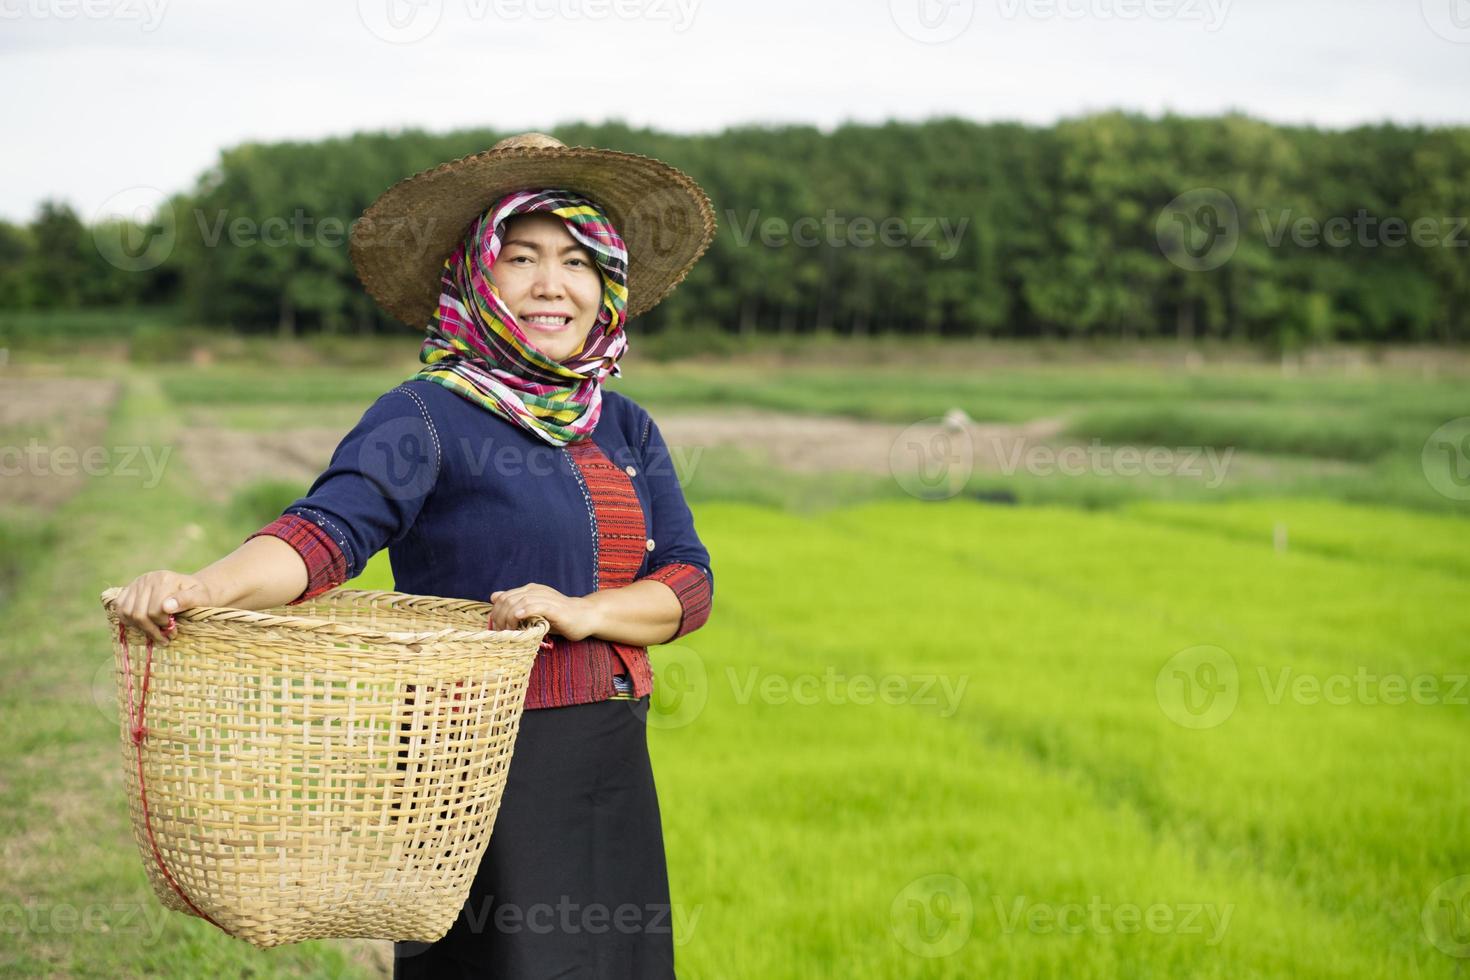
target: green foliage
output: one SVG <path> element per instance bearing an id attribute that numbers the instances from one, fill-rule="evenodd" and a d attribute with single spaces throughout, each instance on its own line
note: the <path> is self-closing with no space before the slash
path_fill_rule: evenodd
<path id="1" fill-rule="evenodd" d="M 279 480 L 262 480 L 250 484 L 235 493 L 230 501 L 229 510 L 236 523 L 247 528 L 255 529 L 274 521 L 287 507 L 305 494 L 307 487 L 291 482 Z"/>
<path id="2" fill-rule="evenodd" d="M 713 355 L 733 355 L 752 352 L 763 341 L 753 337 L 720 330 L 705 324 L 691 323 L 687 326 L 675 325 L 661 332 L 650 335 L 634 334 L 630 340 L 630 351 L 654 361 L 672 361 L 694 356 Z"/>
<path id="3" fill-rule="evenodd" d="M 1222 409 L 1177 406 L 1092 410 L 1073 419 L 1068 432 L 1079 437 L 1095 437 L 1112 444 L 1195 446 L 1350 460 L 1372 461 L 1399 444 L 1402 426 L 1361 413 L 1284 411 L 1279 407 L 1255 408 L 1237 407 Z M 1425 433 L 1415 428 L 1409 434 L 1414 449 L 1422 442 Z"/>
<path id="4" fill-rule="evenodd" d="M 312 367 L 281 370 L 241 369 L 231 364 L 212 367 L 171 372 L 161 375 L 161 385 L 169 399 L 180 405 L 255 404 L 281 404 L 312 405 L 352 402 L 365 406 L 403 379 L 403 373 L 378 371 L 357 373 L 333 372 L 317 373 Z"/>
<path id="5" fill-rule="evenodd" d="M 196 346 L 209 344 L 212 338 L 209 332 L 198 328 L 178 327 L 152 321 L 141 324 L 134 329 L 128 339 L 129 360 L 141 364 L 163 364 L 189 361 Z"/>
<path id="6" fill-rule="evenodd" d="M 72 309 L 0 309 L 0 341 L 23 347 L 48 347 L 60 351 L 73 341 L 99 342 L 128 340 L 134 332 L 146 325 L 176 327 L 180 325 L 178 310 L 168 307 L 139 307 L 110 306 Z"/>
<path id="7" fill-rule="evenodd" d="M 1470 214 L 1470 128 L 1369 126 L 1343 131 L 1275 125 L 1237 114 L 1208 118 L 1106 112 L 1039 127 L 938 118 L 919 123 L 847 124 L 826 135 L 809 126 L 735 127 L 713 135 L 674 136 L 618 123 L 561 125 L 556 134 L 570 145 L 601 145 L 662 158 L 697 178 L 716 204 L 716 242 L 677 290 L 635 325 L 651 358 L 722 352 L 740 344 L 801 334 L 947 336 L 1230 338 L 1288 352 L 1329 339 L 1462 341 L 1470 338 L 1470 273 L 1460 216 Z M 0 308 L 63 308 L 98 304 L 177 302 L 193 321 L 282 336 L 401 333 L 365 295 L 351 267 L 347 245 L 350 224 L 385 187 L 421 169 L 487 147 L 507 133 L 477 128 L 445 134 L 371 132 L 313 142 L 246 143 L 225 150 L 193 188 L 172 198 L 154 223 L 177 234 L 162 264 L 133 272 L 112 267 L 71 209 L 48 201 L 29 227 L 0 226 Z M 1158 220 L 1179 196 L 1208 189 L 1229 198 L 1239 224 L 1230 260 L 1206 271 L 1189 271 L 1166 258 Z M 1293 231 L 1304 221 L 1321 229 L 1338 220 L 1370 230 L 1304 238 Z M 1418 238 L 1383 231 L 1390 221 L 1430 229 Z M 886 241 L 877 230 L 896 221 Z"/>

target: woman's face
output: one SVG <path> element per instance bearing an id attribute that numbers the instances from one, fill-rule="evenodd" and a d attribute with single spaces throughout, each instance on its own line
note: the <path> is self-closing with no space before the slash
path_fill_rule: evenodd
<path id="1" fill-rule="evenodd" d="M 590 251 L 569 234 L 562 219 L 552 214 L 538 213 L 515 216 L 506 223 L 501 250 L 489 273 L 503 301 L 531 343 L 552 360 L 563 361 L 579 350 L 597 318 L 603 291 L 602 278 Z M 555 322 L 533 319 L 542 314 L 559 317 Z"/>

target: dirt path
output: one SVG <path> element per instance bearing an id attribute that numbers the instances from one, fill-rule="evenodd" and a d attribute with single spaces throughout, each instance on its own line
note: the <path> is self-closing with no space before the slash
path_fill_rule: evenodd
<path id="1" fill-rule="evenodd" d="M 109 414 L 122 388 L 118 380 L 56 377 L 23 377 L 7 373 L 0 380 L 0 506 L 24 506 L 48 512 L 69 498 L 83 485 L 90 465 L 94 470 L 101 460 L 112 460 L 119 456 L 118 447 L 103 446 L 101 440 L 107 428 Z"/>
<path id="2" fill-rule="evenodd" d="M 207 497 L 217 503 L 224 503 L 238 490 L 256 481 L 277 480 L 299 484 L 303 492 L 330 461 L 333 450 L 348 430 L 335 428 L 305 428 L 282 432 L 245 431 L 213 427 L 193 427 L 180 431 L 177 450 Z"/>
<path id="3" fill-rule="evenodd" d="M 750 409 L 737 409 L 714 412 L 660 413 L 657 422 L 677 460 L 706 449 L 731 448 L 745 451 L 783 470 L 802 473 L 849 472 L 883 475 L 919 465 L 919 453 L 940 439 L 945 428 L 937 417 L 910 426 L 837 417 L 809 416 Z M 241 488 L 257 480 L 274 479 L 300 484 L 303 492 L 327 464 L 344 431 L 334 428 L 306 428 L 283 432 L 244 431 L 214 427 L 195 427 L 182 432 L 178 449 L 208 496 L 221 503 Z M 1019 445 L 1033 445 L 1055 437 L 1063 427 L 1060 419 L 1038 419 L 1019 425 L 963 423 L 970 433 L 976 470 L 999 469 L 1001 462 Z"/>

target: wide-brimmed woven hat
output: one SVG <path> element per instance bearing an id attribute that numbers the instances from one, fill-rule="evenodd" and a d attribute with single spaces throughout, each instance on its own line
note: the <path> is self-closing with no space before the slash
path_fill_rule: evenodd
<path id="1" fill-rule="evenodd" d="M 629 258 L 627 319 L 646 313 L 682 281 L 713 239 L 716 218 L 708 196 L 689 175 L 661 161 L 637 154 L 583 146 L 569 147 L 549 135 L 532 132 L 506 138 L 489 149 L 423 170 L 390 186 L 363 213 L 352 228 L 349 253 L 365 289 L 386 312 L 413 328 L 424 328 L 437 306 L 443 265 L 475 220 L 501 197 L 515 190 L 550 188 L 570 190 L 589 198 L 603 208 L 626 244 Z"/>

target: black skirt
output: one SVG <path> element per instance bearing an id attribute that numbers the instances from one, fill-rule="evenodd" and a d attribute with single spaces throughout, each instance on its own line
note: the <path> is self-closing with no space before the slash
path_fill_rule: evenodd
<path id="1" fill-rule="evenodd" d="M 646 738 L 647 696 L 637 700 L 614 700 L 524 712 L 499 812 L 466 904 L 446 935 L 434 944 L 395 942 L 394 978 L 412 978 L 599 978 L 641 980 L 674 977 L 672 914 L 659 810 Z"/>

